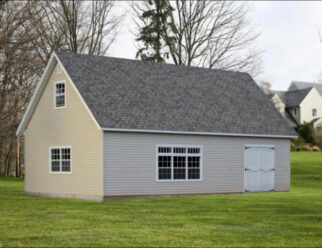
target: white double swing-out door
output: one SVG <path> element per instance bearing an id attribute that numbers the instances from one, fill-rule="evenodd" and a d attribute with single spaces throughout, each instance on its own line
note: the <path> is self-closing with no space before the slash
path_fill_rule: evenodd
<path id="1" fill-rule="evenodd" d="M 274 191 L 275 187 L 275 148 L 267 146 L 268 147 L 245 146 L 245 192 L 261 192 Z"/>

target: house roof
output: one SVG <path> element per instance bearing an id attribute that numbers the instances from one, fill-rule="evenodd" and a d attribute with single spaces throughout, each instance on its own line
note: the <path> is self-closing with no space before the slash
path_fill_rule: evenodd
<path id="1" fill-rule="evenodd" d="M 285 93 L 287 92 L 284 91 L 272 90 L 271 93 L 276 94 L 281 100 L 281 102 L 282 100 L 284 104 L 285 102 Z"/>
<path id="2" fill-rule="evenodd" d="M 300 90 L 290 91 L 285 92 L 284 98 L 285 100 L 286 108 L 299 106 L 304 99 L 307 95 L 312 89 L 312 87 L 308 88 L 305 88 Z"/>
<path id="3" fill-rule="evenodd" d="M 238 134 L 253 135 L 292 136 L 297 135 L 248 74 L 237 72 L 184 66 L 180 66 L 134 60 L 59 52 L 56 54 L 100 126 L 104 129 L 149 130 L 195 132 Z"/>
<path id="4" fill-rule="evenodd" d="M 288 110 L 285 110 L 284 114 L 287 121 L 288 121 L 289 125 L 293 127 L 294 128 L 298 126 L 299 124 L 298 122 Z"/>
<path id="5" fill-rule="evenodd" d="M 315 87 L 321 96 L 322 96 L 322 84 L 320 83 L 303 82 L 301 81 L 294 81 L 290 84 L 296 87 L 294 88 L 300 89 L 298 90 L 308 88 Z"/>

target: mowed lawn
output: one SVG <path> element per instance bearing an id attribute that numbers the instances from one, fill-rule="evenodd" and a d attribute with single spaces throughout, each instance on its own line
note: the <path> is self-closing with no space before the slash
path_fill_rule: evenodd
<path id="1" fill-rule="evenodd" d="M 124 246 L 184 246 L 257 247 L 261 246 L 272 247 L 322 247 L 322 153 L 292 153 L 292 192 L 278 193 L 245 194 L 225 195 L 153 198 L 120 200 L 101 203 L 76 200 L 33 198 L 25 197 L 22 180 L 8 179 L 0 179 L 0 246 L 42 246 L 64 247 L 69 246 Z"/>

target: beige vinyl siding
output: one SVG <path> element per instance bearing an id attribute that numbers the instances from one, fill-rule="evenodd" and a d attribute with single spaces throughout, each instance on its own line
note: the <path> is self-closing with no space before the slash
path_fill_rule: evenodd
<path id="1" fill-rule="evenodd" d="M 115 132 L 104 132 L 104 195 L 108 196 L 125 195 L 138 195 L 206 193 L 223 193 L 244 192 L 244 148 L 245 144 L 268 144 L 275 145 L 276 187 L 276 191 L 288 191 L 290 186 L 290 141 L 286 139 L 256 138 L 209 136 L 162 134 L 132 133 Z M 160 182 L 156 181 L 156 144 L 203 145 L 203 181 L 174 182 Z"/>
<path id="2" fill-rule="evenodd" d="M 103 132 L 98 128 L 81 99 L 63 71 L 62 74 L 58 74 L 55 67 L 28 126 L 25 133 L 25 190 L 29 193 L 48 193 L 54 196 L 64 195 L 69 197 L 78 196 L 95 196 L 102 197 L 103 193 Z M 71 174 L 50 174 L 49 149 L 50 146 L 72 146 Z M 66 108 L 58 109 L 54 109 L 54 83 L 60 81 L 64 81 L 66 89 Z"/>

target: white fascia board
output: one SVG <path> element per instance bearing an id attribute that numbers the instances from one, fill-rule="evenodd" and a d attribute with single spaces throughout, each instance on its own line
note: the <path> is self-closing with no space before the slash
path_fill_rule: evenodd
<path id="1" fill-rule="evenodd" d="M 26 128 L 29 122 L 41 96 L 45 87 L 46 83 L 46 81 L 48 81 L 50 73 L 49 72 L 54 68 L 55 62 L 54 58 L 54 54 L 52 54 L 42 76 L 36 89 L 33 95 L 21 121 L 16 132 L 17 137 L 18 136 L 23 136 Z"/>
<path id="2" fill-rule="evenodd" d="M 295 138 L 298 136 L 288 135 L 275 135 L 255 134 L 251 134 L 231 133 L 227 133 L 207 132 L 198 132 L 180 131 L 160 130 L 137 129 L 129 129 L 109 128 L 102 128 L 103 131 L 116 132 L 125 132 L 146 133 L 150 133 L 171 134 L 180 134 L 195 135 L 216 136 L 226 136 L 247 137 L 252 137 L 273 138 L 284 138 L 288 139 Z"/>

